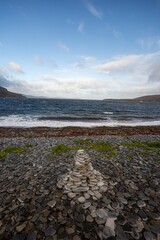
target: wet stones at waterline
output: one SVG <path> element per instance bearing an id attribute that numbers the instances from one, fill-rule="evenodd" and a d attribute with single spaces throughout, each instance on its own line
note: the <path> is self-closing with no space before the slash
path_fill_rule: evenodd
<path id="1" fill-rule="evenodd" d="M 62 188 L 65 194 L 67 194 L 70 199 L 74 199 L 77 202 L 81 203 L 85 203 L 87 199 L 93 198 L 91 199 L 96 200 L 97 200 L 101 198 L 102 197 L 102 193 L 107 191 L 107 184 L 104 180 L 102 174 L 98 171 L 94 169 L 91 163 L 91 160 L 88 154 L 83 150 L 78 150 L 77 153 L 74 158 L 74 163 L 73 170 L 68 174 L 61 177 L 57 184 L 57 188 Z"/>

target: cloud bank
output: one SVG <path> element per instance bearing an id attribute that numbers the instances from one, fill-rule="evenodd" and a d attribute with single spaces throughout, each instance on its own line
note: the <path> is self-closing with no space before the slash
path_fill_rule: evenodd
<path id="1" fill-rule="evenodd" d="M 0 85 L 7 88 L 11 91 L 19 92 L 23 94 L 39 96 L 44 96 L 54 98 L 74 98 L 93 99 L 116 98 L 132 98 L 144 95 L 155 94 L 160 94 L 160 51 L 152 53 L 137 55 L 135 54 L 119 56 L 115 56 L 115 57 L 102 62 L 93 56 L 79 56 L 79 62 L 73 64 L 65 70 L 61 69 L 56 72 L 47 74 L 43 73 L 33 79 L 26 80 L 26 75 L 22 75 L 23 78 L 19 79 L 10 75 L 6 72 L 0 70 Z"/>

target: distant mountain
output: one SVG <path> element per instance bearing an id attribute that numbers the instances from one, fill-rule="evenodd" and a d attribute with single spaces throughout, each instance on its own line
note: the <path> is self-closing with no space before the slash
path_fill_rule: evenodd
<path id="1" fill-rule="evenodd" d="M 9 91 L 5 88 L 0 86 L 0 98 L 18 98 L 19 99 L 24 98 L 26 97 L 21 94 L 15 93 Z"/>
<path id="2" fill-rule="evenodd" d="M 142 101 L 151 102 L 160 102 L 160 95 L 149 95 L 145 96 L 142 96 L 137 98 L 129 99 L 103 99 L 107 101 L 108 101 L 112 100 L 110 101 L 120 101 L 127 102 L 125 101 L 138 102 L 142 102 L 140 101 L 144 102 Z"/>
<path id="3" fill-rule="evenodd" d="M 132 100 L 141 101 L 160 101 L 160 95 L 146 95 L 148 96 L 137 97 L 139 98 L 135 98 Z"/>
<path id="4" fill-rule="evenodd" d="M 34 98 L 43 99 L 41 98 L 46 99 L 48 98 L 44 96 L 40 96 L 28 95 L 23 95 L 27 98 Z"/>

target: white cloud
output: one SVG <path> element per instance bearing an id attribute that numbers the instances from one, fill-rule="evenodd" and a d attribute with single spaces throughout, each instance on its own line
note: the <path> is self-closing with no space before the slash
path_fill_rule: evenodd
<path id="1" fill-rule="evenodd" d="M 80 98 L 93 99 L 116 98 L 130 98 L 150 94 L 159 94 L 160 88 L 160 76 L 159 72 L 160 66 L 160 51 L 152 53 L 140 55 L 136 54 L 122 56 L 118 56 L 101 63 L 100 61 L 91 56 L 82 56 L 78 58 L 81 60 L 66 71 L 61 70 L 57 71 L 53 74 L 44 74 L 41 76 L 37 76 L 30 80 L 10 78 L 2 72 L 0 79 L 1 83 L 11 90 L 30 95 L 43 96 L 57 98 Z M 76 69 L 84 69 L 83 71 L 79 71 Z M 27 78 L 25 74 L 23 78 Z"/>
<path id="2" fill-rule="evenodd" d="M 41 80 L 44 81 L 48 81 L 54 83 L 59 83 L 59 80 L 54 77 L 51 75 L 43 75 L 42 77 L 41 75 Z"/>
<path id="3" fill-rule="evenodd" d="M 148 82 L 154 83 L 152 82 L 159 82 L 160 84 L 160 61 L 156 61 L 158 62 L 155 62 L 152 64 L 150 73 L 148 78 Z M 160 88 L 159 91 L 160 93 Z"/>
<path id="4" fill-rule="evenodd" d="M 78 26 L 78 30 L 79 32 L 83 32 L 84 28 L 84 22 L 80 22 Z"/>
<path id="5" fill-rule="evenodd" d="M 18 73 L 23 73 L 22 67 L 18 64 L 14 62 L 9 62 L 8 65 L 8 69 L 11 71 Z"/>
<path id="6" fill-rule="evenodd" d="M 60 43 L 59 42 L 58 47 L 66 52 L 69 52 L 70 49 L 69 48 L 65 43 Z"/>
<path id="7" fill-rule="evenodd" d="M 94 5 L 89 2 L 87 2 L 86 5 L 87 8 L 90 13 L 94 16 L 100 19 L 101 19 L 103 15 L 101 11 L 97 9 Z"/>
<path id="8" fill-rule="evenodd" d="M 116 71 L 122 71 L 129 70 L 134 67 L 134 66 L 137 62 L 141 60 L 142 56 L 140 55 L 128 55 L 126 56 L 122 56 L 114 58 L 116 59 L 109 60 L 104 63 L 100 64 L 96 66 L 96 69 L 101 72 L 105 72 L 108 73 Z"/>

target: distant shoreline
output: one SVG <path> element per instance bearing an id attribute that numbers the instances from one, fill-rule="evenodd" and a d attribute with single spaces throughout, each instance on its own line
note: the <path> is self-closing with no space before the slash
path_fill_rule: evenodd
<path id="1" fill-rule="evenodd" d="M 0 127 L 0 138 L 7 137 L 7 138 L 18 137 L 23 137 L 27 138 L 34 137 L 49 137 L 47 138 L 54 137 L 64 137 L 69 136 L 67 137 L 78 136 L 90 136 L 111 135 L 129 136 L 136 135 L 160 135 L 160 126 L 144 126 L 128 127 L 123 126 L 121 127 L 90 127 L 92 128 L 84 127 L 64 127 L 60 128 L 42 127 L 23 128 L 19 127 Z"/>

